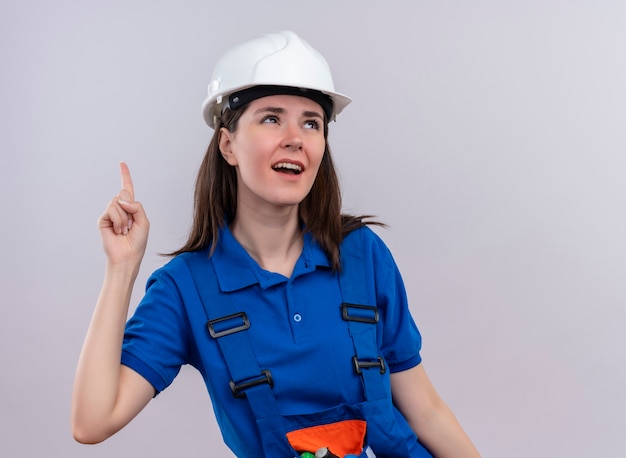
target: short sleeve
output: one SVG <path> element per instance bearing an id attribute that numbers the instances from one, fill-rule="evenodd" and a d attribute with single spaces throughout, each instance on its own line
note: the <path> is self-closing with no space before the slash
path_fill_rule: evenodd
<path id="1" fill-rule="evenodd" d="M 409 369 L 420 364 L 421 360 L 420 354 L 422 342 L 421 334 L 409 310 L 407 295 L 403 279 L 389 249 L 378 236 L 371 232 L 372 242 L 372 253 L 375 271 L 377 303 L 382 315 L 382 335 L 381 350 L 389 366 L 390 372 L 398 372 Z"/>
<path id="2" fill-rule="evenodd" d="M 121 363 L 136 371 L 152 384 L 157 393 L 164 390 L 175 378 L 183 364 L 187 364 L 190 360 L 189 323 L 184 309 L 183 302 L 175 283 L 166 267 L 156 271 L 148 280 L 145 294 L 132 317 L 127 322 L 123 342 Z"/>

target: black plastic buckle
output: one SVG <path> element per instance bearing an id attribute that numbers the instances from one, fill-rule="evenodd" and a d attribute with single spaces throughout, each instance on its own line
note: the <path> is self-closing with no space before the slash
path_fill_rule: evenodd
<path id="1" fill-rule="evenodd" d="M 236 383 L 232 380 L 229 382 L 232 393 L 234 397 L 239 398 L 245 398 L 246 396 L 244 391 L 250 388 L 266 383 L 271 387 L 272 389 L 274 385 L 270 370 L 261 370 L 262 375 L 257 378 L 252 379 L 244 382 Z"/>
<path id="2" fill-rule="evenodd" d="M 244 312 L 237 313 L 208 321 L 206 326 L 212 338 L 218 338 L 241 331 L 248 329 L 250 326 L 250 322 L 247 316 Z M 223 328 L 229 323 L 225 323 L 225 322 L 236 319 L 240 317 L 242 324 L 232 326 Z M 221 327 L 223 329 L 217 330 L 215 325 L 224 323 Z"/>
<path id="3" fill-rule="evenodd" d="M 351 304 L 345 302 L 341 304 L 342 314 L 343 319 L 348 321 L 352 321 L 365 323 L 374 324 L 378 323 L 379 319 L 378 307 L 374 306 Z M 356 314 L 350 314 L 349 309 L 356 309 Z M 369 313 L 362 314 L 364 313 L 358 314 L 359 311 L 366 311 Z"/>
<path id="4" fill-rule="evenodd" d="M 379 356 L 376 361 L 367 361 L 359 360 L 355 355 L 352 359 L 355 371 L 359 375 L 361 375 L 363 369 L 369 369 L 379 367 L 380 373 L 383 374 L 386 372 L 386 367 L 383 358 Z"/>

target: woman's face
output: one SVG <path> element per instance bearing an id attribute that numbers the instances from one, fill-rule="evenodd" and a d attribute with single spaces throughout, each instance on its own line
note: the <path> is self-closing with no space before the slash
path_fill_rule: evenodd
<path id="1" fill-rule="evenodd" d="M 282 207 L 296 207 L 308 194 L 315 180 L 325 149 L 324 124 L 323 111 L 320 105 L 305 97 L 286 95 L 273 95 L 254 100 L 247 107 L 239 120 L 237 129 L 232 133 L 223 127 L 220 132 L 220 149 L 223 156 L 230 165 L 236 168 L 238 184 L 238 212 L 246 207 L 258 210 Z"/>

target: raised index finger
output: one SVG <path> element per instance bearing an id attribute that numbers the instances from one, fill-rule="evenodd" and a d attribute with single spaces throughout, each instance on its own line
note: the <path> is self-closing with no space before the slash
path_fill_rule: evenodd
<path id="1" fill-rule="evenodd" d="M 120 164 L 120 169 L 122 185 L 122 191 L 125 191 L 124 196 L 122 196 L 130 202 L 134 201 L 134 189 L 129 169 L 126 163 L 122 162 Z"/>

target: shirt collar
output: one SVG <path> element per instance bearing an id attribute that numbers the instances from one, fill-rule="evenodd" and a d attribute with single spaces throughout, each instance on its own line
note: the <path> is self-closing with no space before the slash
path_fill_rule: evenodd
<path id="1" fill-rule="evenodd" d="M 264 289 L 288 280 L 284 276 L 264 270 L 258 264 L 245 250 L 233 236 L 227 224 L 220 229 L 218 243 L 212 257 L 220 289 L 225 292 L 230 292 L 242 289 L 258 283 Z M 317 266 L 330 268 L 331 264 L 327 256 L 309 232 L 305 232 L 303 250 L 294 268 L 292 278 L 315 270 Z"/>

